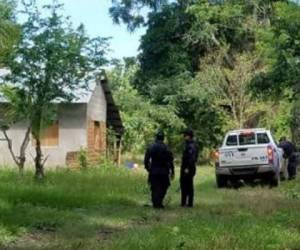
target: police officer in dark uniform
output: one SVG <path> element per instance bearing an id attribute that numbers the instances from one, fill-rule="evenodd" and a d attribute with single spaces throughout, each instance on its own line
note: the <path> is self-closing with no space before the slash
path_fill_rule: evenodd
<path id="1" fill-rule="evenodd" d="M 144 162 L 145 167 L 149 174 L 149 179 L 148 179 L 151 189 L 151 195 L 152 203 L 154 208 L 164 208 L 163 204 L 163 200 L 167 192 L 167 190 L 170 185 L 170 177 L 174 179 L 174 173 L 173 154 L 164 143 L 164 133 L 161 131 L 159 131 L 156 136 L 156 140 L 147 150 L 145 155 Z"/>
<path id="2" fill-rule="evenodd" d="M 180 175 L 181 197 L 181 206 L 185 207 L 183 206 L 193 207 L 194 197 L 194 189 L 193 180 L 196 173 L 196 166 L 198 158 L 198 148 L 196 143 L 193 138 L 194 138 L 193 130 L 187 129 L 184 133 L 185 145 L 182 157 L 182 161 Z"/>
<path id="3" fill-rule="evenodd" d="M 296 152 L 296 148 L 293 143 L 287 140 L 286 137 L 282 137 L 280 140 L 279 147 L 281 147 L 283 149 L 284 153 L 283 157 L 288 160 L 288 164 L 287 168 L 288 172 L 288 176 L 289 180 L 295 179 L 296 175 L 297 161 Z"/>

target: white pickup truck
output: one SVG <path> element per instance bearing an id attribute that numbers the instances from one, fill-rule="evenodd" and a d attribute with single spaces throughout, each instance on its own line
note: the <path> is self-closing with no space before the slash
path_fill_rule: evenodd
<path id="1" fill-rule="evenodd" d="M 229 180 L 233 181 L 242 179 L 247 180 L 262 179 L 267 181 L 272 186 L 278 186 L 280 181 L 280 172 L 284 163 L 283 154 L 283 150 L 278 147 L 269 130 L 261 129 L 244 129 L 240 130 L 235 130 L 227 133 L 224 139 L 223 144 L 217 153 L 216 170 L 216 180 L 218 188 L 226 187 Z"/>

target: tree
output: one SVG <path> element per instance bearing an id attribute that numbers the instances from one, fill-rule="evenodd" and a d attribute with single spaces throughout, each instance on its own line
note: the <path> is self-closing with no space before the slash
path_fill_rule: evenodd
<path id="1" fill-rule="evenodd" d="M 268 67 L 266 71 L 256 77 L 252 82 L 252 91 L 259 96 L 269 97 L 271 99 L 277 101 L 283 98 L 289 98 L 294 107 L 292 110 L 293 116 L 290 123 L 290 127 L 292 131 L 293 141 L 300 146 L 299 113 L 300 82 L 300 77 L 300 32 L 300 4 L 293 1 L 277 1 L 273 6 L 273 14 L 270 20 L 271 26 L 262 31 L 259 31 L 258 35 L 259 41 L 259 52 L 265 55 L 265 62 Z M 292 91 L 292 97 L 289 96 Z"/>
<path id="2" fill-rule="evenodd" d="M 263 66 L 259 57 L 250 53 L 238 54 L 232 57 L 234 60 L 234 69 L 225 68 L 223 63 L 224 53 L 217 51 L 215 55 L 211 54 L 204 59 L 203 59 L 197 79 L 201 87 L 210 93 L 214 103 L 229 114 L 229 119 L 228 119 L 230 127 L 241 128 L 247 127 L 252 117 L 261 111 L 259 108 L 259 102 L 254 98 L 249 90 L 252 78 L 263 70 Z M 259 124 L 254 124 L 251 121 L 251 126 L 256 126 Z"/>
<path id="3" fill-rule="evenodd" d="M 148 5 L 149 1 L 128 1 L 115 1 L 117 22 L 122 21 L 135 29 L 139 26 L 131 26 L 135 11 L 144 6 L 148 6 L 148 13 L 147 20 L 144 15 L 140 20 L 147 28 L 146 34 L 142 37 L 138 59 L 139 67 L 135 75 L 134 86 L 142 96 L 153 104 L 161 106 L 172 106 L 176 111 L 176 115 L 184 121 L 185 126 L 191 126 L 199 137 L 204 141 L 204 145 L 215 146 L 221 138 L 220 134 L 226 129 L 247 126 L 258 126 L 263 124 L 276 129 L 279 135 L 284 133 L 290 120 L 289 115 L 282 112 L 283 107 L 290 109 L 286 97 L 282 99 L 259 98 L 256 92 L 249 88 L 256 80 L 263 79 L 265 89 L 273 87 L 272 83 L 271 72 L 286 78 L 291 74 L 295 76 L 293 80 L 299 79 L 297 71 L 297 59 L 294 55 L 296 46 L 291 45 L 294 38 L 290 39 L 288 44 L 284 39 L 285 35 L 278 39 L 282 34 L 283 28 L 288 29 L 289 20 L 281 23 L 278 16 L 282 16 L 283 20 L 287 19 L 279 10 L 285 9 L 284 14 L 293 13 L 290 18 L 297 24 L 299 19 L 295 11 L 288 12 L 288 8 L 292 8 L 296 5 L 292 1 L 278 0 L 228 0 L 224 1 L 214 0 L 184 1 L 156 2 L 158 7 Z M 271 120 L 267 122 L 265 118 L 280 111 L 280 121 Z M 282 88 L 273 88 L 278 92 L 287 93 L 286 84 L 279 84 Z M 282 53 L 277 53 L 278 44 L 280 40 L 285 47 Z M 294 67 L 281 67 L 276 61 Z M 293 37 L 298 36 L 295 28 Z M 278 61 L 279 56 L 287 59 Z M 291 51 L 287 48 L 293 48 L 291 57 Z M 293 78 L 289 77 L 289 83 Z M 269 94 L 265 92 L 264 97 Z"/>
<path id="4" fill-rule="evenodd" d="M 19 169 L 20 174 L 23 174 L 24 167 L 26 160 L 26 150 L 30 141 L 31 125 L 27 123 L 27 129 L 25 133 L 24 137 L 19 149 L 19 153 L 17 156 L 13 148 L 13 143 L 7 132 L 12 125 L 16 122 L 21 121 L 28 121 L 28 113 L 29 115 L 32 108 L 30 100 L 24 90 L 18 88 L 14 88 L 9 86 L 2 86 L 1 92 L 6 99 L 8 103 L 3 108 L 3 110 L 1 110 L 2 120 L 0 123 L 0 128 L 7 142 L 8 148 L 13 159 Z"/>
<path id="5" fill-rule="evenodd" d="M 184 126 L 193 128 L 197 136 L 201 140 L 201 144 L 207 147 L 217 145 L 222 131 L 222 115 L 217 106 L 213 105 L 205 89 L 199 85 L 195 84 L 194 77 L 199 70 L 199 63 L 204 55 L 216 47 L 213 43 L 209 45 L 200 41 L 190 40 L 197 21 L 197 16 L 191 11 L 187 11 L 195 5 L 192 1 L 173 1 L 172 3 L 163 5 L 159 9 L 151 11 L 147 23 L 148 28 L 146 33 L 142 38 L 140 48 L 141 52 L 138 58 L 140 66 L 135 77 L 134 85 L 140 93 L 152 103 L 156 105 L 172 107 L 176 111 L 176 115 L 184 121 Z M 181 132 L 177 130 L 173 130 L 173 137 Z M 197 34 L 203 31 L 197 25 Z M 222 43 L 218 41 L 219 49 Z"/>
<path id="6" fill-rule="evenodd" d="M 101 71 L 100 67 L 106 63 L 105 54 L 107 46 L 107 39 L 103 38 L 90 39 L 85 33 L 83 25 L 81 25 L 76 29 L 72 28 L 71 22 L 60 13 L 62 5 L 58 4 L 54 1 L 52 5 L 42 7 L 46 13 L 44 17 L 34 4 L 26 7 L 25 12 L 27 19 L 22 26 L 22 32 L 20 41 L 8 59 L 7 64 L 11 72 L 5 79 L 12 86 L 25 94 L 27 100 L 31 105 L 27 115 L 32 134 L 35 141 L 35 166 L 36 170 L 35 175 L 38 179 L 44 177 L 44 165 L 46 158 L 43 157 L 40 140 L 43 129 L 51 123 L 54 117 L 56 109 L 54 102 L 67 102 L 72 100 L 76 89 L 87 87 L 87 82 L 91 77 L 95 77 Z"/>
<path id="7" fill-rule="evenodd" d="M 145 8 L 148 8 L 153 11 L 156 12 L 165 4 L 166 4 L 170 1 L 166 0 L 137 0 L 139 1 L 131 0 L 112 0 L 112 6 L 109 10 L 112 18 L 115 23 L 119 24 L 123 22 L 128 25 L 127 26 L 130 31 L 132 31 L 137 28 L 146 23 L 146 18 L 144 12 Z"/>
<path id="8" fill-rule="evenodd" d="M 141 52 L 138 57 L 140 65 L 140 69 L 137 73 L 135 85 L 140 92 L 145 95 L 150 95 L 151 90 L 160 79 L 165 78 L 171 78 L 175 75 L 179 75 L 185 72 L 193 73 L 198 67 L 198 59 L 199 52 L 194 50 L 193 46 L 190 47 L 186 46 L 184 39 L 186 32 L 190 29 L 191 23 L 191 18 L 180 5 L 175 3 L 162 7 L 161 12 L 153 13 L 149 16 L 148 27 L 146 34 L 142 37 L 140 46 Z M 169 88 L 168 94 L 171 90 L 176 91 L 176 88 Z"/>
<path id="9" fill-rule="evenodd" d="M 170 144 L 174 146 L 174 143 L 171 131 L 180 131 L 184 126 L 183 120 L 178 117 L 176 111 L 172 105 L 165 105 L 165 106 L 153 104 L 147 99 L 144 96 L 140 95 L 133 85 L 135 74 L 138 69 L 138 66 L 133 59 L 126 58 L 123 63 L 118 62 L 108 75 L 110 84 L 112 88 L 116 102 L 120 109 L 122 119 L 125 129 L 125 133 L 123 136 L 124 151 L 138 154 L 143 153 L 147 145 L 153 140 L 153 136 L 158 129 L 163 129 L 167 134 L 167 138 Z"/>

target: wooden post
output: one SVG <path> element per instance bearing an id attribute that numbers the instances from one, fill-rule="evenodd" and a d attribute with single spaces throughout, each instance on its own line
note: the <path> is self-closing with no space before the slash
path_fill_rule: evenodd
<path id="1" fill-rule="evenodd" d="M 117 144 L 117 140 L 114 136 L 113 151 L 113 162 L 116 163 L 117 163 L 117 158 L 118 154 L 117 149 L 118 151 Z"/>
<path id="2" fill-rule="evenodd" d="M 120 137 L 119 141 L 118 145 L 119 143 L 118 150 L 118 166 L 121 166 L 121 162 L 122 150 L 122 140 Z"/>

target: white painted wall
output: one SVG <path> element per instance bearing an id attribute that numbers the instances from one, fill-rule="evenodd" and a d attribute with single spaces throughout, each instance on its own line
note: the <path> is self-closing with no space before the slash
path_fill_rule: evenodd
<path id="1" fill-rule="evenodd" d="M 59 129 L 59 145 L 56 147 L 43 147 L 42 149 L 45 156 L 50 155 L 45 166 L 65 166 L 66 154 L 71 151 L 78 151 L 81 147 L 85 148 L 87 146 L 86 123 L 87 104 L 60 104 L 58 109 Z M 14 150 L 18 150 L 20 146 L 24 136 L 26 129 L 26 123 L 18 123 L 11 128 L 8 133 L 12 140 L 13 144 Z M 0 141 L 0 165 L 12 165 L 13 161 L 7 147 L 7 141 Z M 27 152 L 27 165 L 33 165 L 34 148 L 31 140 Z M 3 138 L 2 134 L 0 132 L 0 138 Z"/>
<path id="2" fill-rule="evenodd" d="M 103 88 L 102 87 L 100 84 L 97 84 L 94 90 L 90 100 L 88 104 L 87 113 L 88 119 L 96 121 L 99 121 L 106 122 L 107 118 L 107 104 Z"/>

